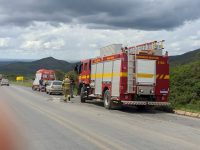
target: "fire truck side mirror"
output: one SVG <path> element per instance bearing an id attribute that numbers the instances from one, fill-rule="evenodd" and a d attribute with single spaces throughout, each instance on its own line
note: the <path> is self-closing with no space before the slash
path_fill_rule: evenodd
<path id="1" fill-rule="evenodd" d="M 77 63 L 74 68 L 74 72 L 77 74 L 79 74 L 79 70 L 78 72 L 79 68 L 79 65 Z"/>
<path id="2" fill-rule="evenodd" d="M 78 74 L 81 74 L 82 70 L 82 68 L 83 64 L 81 63 L 78 67 Z"/>

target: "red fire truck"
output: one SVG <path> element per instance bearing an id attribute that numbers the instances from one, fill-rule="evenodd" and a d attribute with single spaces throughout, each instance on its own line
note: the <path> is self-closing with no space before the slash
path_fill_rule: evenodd
<path id="1" fill-rule="evenodd" d="M 130 47 L 122 47 L 122 44 L 115 44 L 111 45 L 101 48 L 100 53 L 100 57 L 81 61 L 81 64 L 79 68 L 79 88 L 81 89 L 80 96 L 81 102 L 85 102 L 85 100 L 90 99 L 96 98 L 103 100 L 105 108 L 110 109 L 115 108 L 115 106 L 128 105 L 135 105 L 139 107 L 150 105 L 152 106 L 157 105 L 168 105 L 169 87 L 169 74 L 168 51 L 163 55 L 163 41 L 154 41 L 147 43 Z"/>
<path id="2" fill-rule="evenodd" d="M 41 90 L 39 84 L 40 86 L 40 80 L 42 80 L 44 86 L 45 82 L 46 82 L 50 80 L 54 80 L 56 79 L 55 72 L 56 71 L 44 69 L 41 69 L 37 71 L 35 75 L 35 80 L 33 82 L 32 89 L 35 90 Z"/>

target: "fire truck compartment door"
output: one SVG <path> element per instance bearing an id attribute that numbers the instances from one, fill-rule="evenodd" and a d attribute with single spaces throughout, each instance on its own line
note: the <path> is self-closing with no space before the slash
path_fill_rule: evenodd
<path id="1" fill-rule="evenodd" d="M 92 64 L 91 67 L 91 80 L 96 80 L 96 75 L 95 77 L 96 71 L 96 67 L 97 65 L 96 64 Z"/>
<path id="2" fill-rule="evenodd" d="M 103 63 L 98 63 L 96 67 L 96 73 L 95 88 L 95 94 L 102 94 L 102 84 L 103 70 Z"/>
<path id="3" fill-rule="evenodd" d="M 142 59 L 138 59 L 136 63 L 136 80 L 137 84 L 142 85 L 154 85 L 156 82 L 156 60 L 150 60 Z"/>
<path id="4" fill-rule="evenodd" d="M 103 82 L 111 82 L 112 78 L 113 63 L 113 61 L 106 61 L 108 62 L 104 62 L 103 77 Z"/>
<path id="5" fill-rule="evenodd" d="M 112 96 L 119 96 L 120 94 L 120 76 L 121 64 L 121 60 L 115 60 L 113 63 L 113 71 L 112 86 Z"/>

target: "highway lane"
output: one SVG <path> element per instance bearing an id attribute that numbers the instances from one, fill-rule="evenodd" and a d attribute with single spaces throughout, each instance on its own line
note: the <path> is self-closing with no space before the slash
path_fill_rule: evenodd
<path id="1" fill-rule="evenodd" d="M 190 149 L 199 150 L 200 134 L 200 121 L 199 119 L 154 111 L 139 112 L 133 108 L 126 108 L 122 111 L 116 110 L 105 110 L 100 103 L 89 102 L 85 104 L 81 104 L 78 99 L 78 97 L 74 98 L 71 103 L 65 103 L 61 100 L 61 96 L 47 95 L 48 94 L 33 91 L 29 88 L 13 85 L 9 87 L 0 87 L 0 101 L 6 103 L 10 109 L 11 113 L 15 119 L 25 137 L 25 142 L 30 150 L 54 150 L 79 149 L 84 150 L 95 149 L 132 150 L 143 150 L 150 149 L 154 150 L 165 149 Z"/>

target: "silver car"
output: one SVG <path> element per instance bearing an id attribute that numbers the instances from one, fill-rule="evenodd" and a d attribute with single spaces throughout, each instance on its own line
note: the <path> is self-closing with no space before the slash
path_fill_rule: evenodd
<path id="1" fill-rule="evenodd" d="M 2 79 L 0 83 L 1 86 L 5 85 L 9 86 L 9 80 L 7 79 Z"/>
<path id="2" fill-rule="evenodd" d="M 46 89 L 46 93 L 50 95 L 53 93 L 63 94 L 62 83 L 62 81 L 56 80 L 52 81 L 49 81 L 47 84 Z"/>

